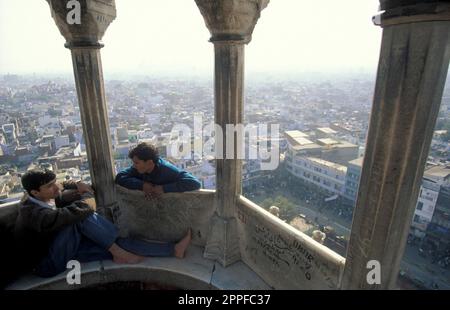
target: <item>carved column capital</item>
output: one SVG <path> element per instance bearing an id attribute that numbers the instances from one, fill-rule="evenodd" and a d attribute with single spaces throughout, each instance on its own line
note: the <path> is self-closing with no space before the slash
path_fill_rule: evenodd
<path id="1" fill-rule="evenodd" d="M 422 1 L 424 0 L 380 0 L 380 7 L 381 13 L 373 17 L 373 22 L 377 25 L 384 27 L 402 24 L 408 24 L 420 22 L 445 21 L 450 21 L 450 3 L 446 0 Z"/>
<path id="2" fill-rule="evenodd" d="M 45 0 L 49 3 L 52 16 L 60 32 L 66 40 L 66 48 L 89 47 L 102 47 L 103 45 L 100 41 L 109 25 L 116 18 L 116 11 L 115 0 L 76 0 L 78 1 Z M 75 23 L 75 17 L 80 17 Z"/>
<path id="3" fill-rule="evenodd" d="M 268 5 L 269 0 L 195 0 L 205 21 L 205 23 L 211 34 L 210 42 L 231 41 L 235 41 L 247 44 L 251 41 L 252 33 L 262 10 Z"/>

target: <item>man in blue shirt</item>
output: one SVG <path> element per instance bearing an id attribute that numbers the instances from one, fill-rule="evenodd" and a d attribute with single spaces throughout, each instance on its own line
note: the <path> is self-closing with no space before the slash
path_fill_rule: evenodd
<path id="1" fill-rule="evenodd" d="M 162 159 L 159 155 L 157 149 L 151 144 L 143 142 L 139 144 L 130 151 L 128 156 L 132 161 L 134 165 L 118 173 L 116 177 L 115 182 L 120 185 L 129 189 L 142 190 L 147 198 L 153 198 L 158 196 L 163 193 L 174 192 L 180 192 L 198 190 L 201 186 L 200 181 L 191 174 L 178 168 L 166 160 Z"/>

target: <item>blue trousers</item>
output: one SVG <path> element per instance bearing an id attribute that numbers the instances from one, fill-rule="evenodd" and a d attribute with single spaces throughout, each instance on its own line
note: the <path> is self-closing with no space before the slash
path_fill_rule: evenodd
<path id="1" fill-rule="evenodd" d="M 82 221 L 66 227 L 58 233 L 49 248 L 48 254 L 36 267 L 35 272 L 38 276 L 45 277 L 51 277 L 66 270 L 66 263 L 71 260 L 76 260 L 80 262 L 86 262 L 112 259 L 112 254 L 107 250 L 115 243 L 122 248 L 132 253 L 143 256 L 156 256 L 165 257 L 174 255 L 174 244 L 167 242 L 150 242 L 137 239 L 125 238 L 118 238 L 118 228 L 112 223 L 96 213 Z"/>

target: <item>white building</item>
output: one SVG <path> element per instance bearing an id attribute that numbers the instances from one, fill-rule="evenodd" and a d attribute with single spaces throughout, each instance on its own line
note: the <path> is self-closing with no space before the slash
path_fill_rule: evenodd
<path id="1" fill-rule="evenodd" d="M 424 172 L 424 177 L 433 181 L 440 185 L 444 185 L 446 186 L 450 185 L 450 166 L 443 166 L 439 165 L 439 166 L 432 167 L 428 169 Z"/>
<path id="2" fill-rule="evenodd" d="M 62 135 L 64 136 L 59 136 L 55 137 L 54 144 L 55 142 L 55 149 L 57 150 L 64 146 L 68 146 L 70 145 L 69 136 L 67 135 Z"/>
<path id="3" fill-rule="evenodd" d="M 287 168 L 289 172 L 305 181 L 313 184 L 331 193 L 338 194 L 342 194 L 344 190 L 347 167 L 343 166 L 339 164 L 312 157 L 295 156 L 292 161 L 287 163 Z"/>
<path id="4" fill-rule="evenodd" d="M 2 125 L 2 127 L 3 135 L 5 139 L 7 144 L 13 144 L 16 139 L 16 129 L 14 124 L 12 123 L 8 123 L 10 124 L 6 124 Z"/>
<path id="5" fill-rule="evenodd" d="M 441 185 L 448 185 L 450 181 L 450 168 L 442 166 L 436 166 L 425 170 L 422 182 L 413 219 L 411 225 L 414 235 L 420 238 L 424 237 L 427 229 L 428 225 L 432 220 L 436 206 L 437 201 L 441 187 Z"/>
<path id="6" fill-rule="evenodd" d="M 328 127 L 322 127 L 320 128 L 316 128 L 316 137 L 320 139 L 321 138 L 335 138 L 337 133 L 338 132 Z"/>
<path id="7" fill-rule="evenodd" d="M 123 127 L 117 127 L 115 131 L 116 133 L 116 143 L 120 144 L 122 143 L 126 143 L 129 141 L 128 136 L 128 132 L 127 128 Z"/>
<path id="8" fill-rule="evenodd" d="M 117 144 L 114 147 L 114 152 L 115 156 L 117 156 L 121 158 L 127 158 L 128 155 L 130 150 L 130 149 L 135 145 L 128 142 L 125 142 Z"/>
<path id="9" fill-rule="evenodd" d="M 436 204 L 440 189 L 440 185 L 433 181 L 428 179 L 424 178 L 422 182 L 412 223 L 411 224 L 414 235 L 420 238 L 424 237 L 428 225 L 431 221 L 435 210 Z"/>

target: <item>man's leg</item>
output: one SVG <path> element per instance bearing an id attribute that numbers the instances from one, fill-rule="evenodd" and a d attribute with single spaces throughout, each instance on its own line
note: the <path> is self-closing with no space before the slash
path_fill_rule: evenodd
<path id="1" fill-rule="evenodd" d="M 38 276 L 45 277 L 52 277 L 66 270 L 66 265 L 69 260 L 73 259 L 77 252 L 81 241 L 82 236 L 78 230 L 77 225 L 70 225 L 59 232 L 56 236 L 49 248 L 48 254 L 39 264 L 34 271 Z"/>
<path id="2" fill-rule="evenodd" d="M 139 255 L 146 256 L 159 256 L 161 257 L 174 256 L 178 258 L 184 258 L 185 252 L 191 241 L 192 235 L 191 229 L 189 229 L 186 235 L 178 242 L 176 244 L 167 242 L 153 242 L 145 241 L 137 239 L 125 238 L 118 238 L 116 242 L 120 246 L 128 251 Z"/>
<path id="3" fill-rule="evenodd" d="M 136 239 L 128 238 L 119 238 L 115 241 L 120 247 L 132 253 L 143 256 L 163 257 L 174 256 L 174 252 L 175 244 L 168 242 L 153 242 Z"/>
<path id="4" fill-rule="evenodd" d="M 111 253 L 113 261 L 117 263 L 137 263 L 145 259 L 122 248 L 116 244 L 116 240 L 118 237 L 118 229 L 114 224 L 96 213 L 93 214 L 81 222 L 76 224 L 82 235 L 97 245 L 95 246 Z"/>
<path id="5" fill-rule="evenodd" d="M 118 237 L 118 230 L 116 226 L 112 223 L 95 212 L 84 220 L 76 224 L 81 234 L 92 241 L 100 247 L 107 250 L 111 247 Z"/>
<path id="6" fill-rule="evenodd" d="M 76 225 L 80 227 L 80 232 L 86 237 L 91 240 L 96 244 L 105 249 L 109 249 L 114 242 L 120 247 L 125 250 L 140 256 L 174 256 L 174 249 L 175 245 L 173 243 L 163 242 L 150 242 L 136 239 L 126 238 L 118 238 L 118 228 L 112 223 L 96 213 L 95 213 Z"/>
<path id="7" fill-rule="evenodd" d="M 113 257 L 111 253 L 95 243 L 89 239 L 83 236 L 81 241 L 77 252 L 74 258 L 80 262 L 87 262 L 103 260 L 111 260 Z"/>
<path id="8" fill-rule="evenodd" d="M 128 238 L 118 238 L 118 228 L 112 223 L 96 213 L 95 213 L 76 225 L 82 234 L 100 247 L 106 250 L 112 251 L 113 256 L 117 256 L 117 262 L 125 262 L 122 258 L 129 259 L 132 261 L 136 261 L 137 257 L 129 257 L 128 253 L 123 253 L 122 249 L 128 252 L 141 256 L 175 256 L 180 258 L 184 256 L 184 252 L 191 240 L 191 230 L 189 230 L 187 235 L 182 240 L 176 244 L 163 242 L 149 242 L 141 240 L 135 240 Z"/>

